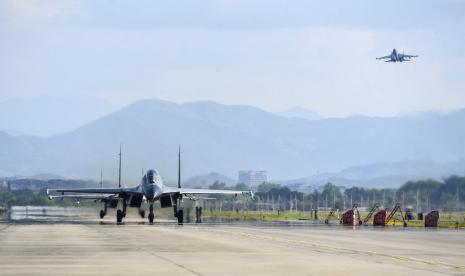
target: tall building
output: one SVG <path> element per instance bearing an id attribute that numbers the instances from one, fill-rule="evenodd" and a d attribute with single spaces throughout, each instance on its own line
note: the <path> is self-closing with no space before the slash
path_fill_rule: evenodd
<path id="1" fill-rule="evenodd" d="M 239 171 L 239 183 L 243 183 L 247 185 L 252 187 L 257 186 L 265 182 L 267 182 L 267 171 L 254 171 L 250 170 L 248 171 Z"/>

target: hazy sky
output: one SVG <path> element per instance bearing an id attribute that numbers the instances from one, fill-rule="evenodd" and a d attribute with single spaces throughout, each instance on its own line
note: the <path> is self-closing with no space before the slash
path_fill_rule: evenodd
<path id="1" fill-rule="evenodd" d="M 62 96 L 85 95 L 99 97 L 119 105 L 124 105 L 141 98 L 157 98 L 179 102 L 198 100 L 212 100 L 228 104 L 245 104 L 258 106 L 273 111 L 280 111 L 298 104 L 327 116 L 344 116 L 349 114 L 390 115 L 440 109 L 445 110 L 465 107 L 465 0 L 412 1 L 289 1 L 265 0 L 157 1 L 77 0 L 73 1 L 1 0 L 0 5 L 0 101 L 15 98 L 32 98 L 44 95 Z M 377 61 L 374 57 L 388 54 L 394 47 L 421 56 L 411 63 L 394 64 Z"/>

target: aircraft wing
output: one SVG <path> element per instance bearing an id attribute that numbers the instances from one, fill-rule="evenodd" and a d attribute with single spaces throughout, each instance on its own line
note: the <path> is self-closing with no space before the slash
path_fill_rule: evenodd
<path id="1" fill-rule="evenodd" d="M 403 57 L 408 58 L 416 58 L 419 56 L 417 55 L 410 55 L 404 54 Z"/>
<path id="2" fill-rule="evenodd" d="M 384 59 L 388 59 L 389 58 L 390 60 L 391 56 L 389 54 L 388 56 L 378 57 L 375 59 L 379 60 Z"/>
<path id="3" fill-rule="evenodd" d="M 199 197 L 195 197 L 191 195 L 186 195 L 186 199 L 193 200 L 191 201 L 203 200 L 201 201 L 206 200 L 217 200 L 217 198 L 211 197 L 202 197 L 204 196 Z"/>
<path id="4" fill-rule="evenodd" d="M 110 194 L 131 193 L 136 193 L 138 192 L 137 188 L 78 188 L 76 189 L 47 189 L 47 193 L 48 195 L 51 191 L 59 193 L 85 193 L 104 194 Z"/>
<path id="5" fill-rule="evenodd" d="M 114 194 L 107 194 L 97 195 L 81 194 L 77 194 L 75 195 L 48 195 L 48 198 L 51 199 L 70 198 L 76 200 L 98 200 L 107 199 L 117 196 Z"/>
<path id="6" fill-rule="evenodd" d="M 180 191 L 181 194 L 195 195 L 196 194 L 217 194 L 236 195 L 252 195 L 254 194 L 250 191 L 229 190 L 224 190 L 204 189 L 197 189 L 185 188 L 181 188 Z"/>
<path id="7" fill-rule="evenodd" d="M 178 193 L 186 195 L 190 195 L 211 194 L 217 194 L 238 195 L 249 195 L 253 196 L 253 193 L 250 191 L 229 190 L 225 190 L 205 189 L 185 188 L 177 188 L 165 187 L 164 193 Z"/>

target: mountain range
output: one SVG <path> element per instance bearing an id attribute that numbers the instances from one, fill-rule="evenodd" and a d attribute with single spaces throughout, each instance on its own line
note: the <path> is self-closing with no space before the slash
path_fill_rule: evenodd
<path id="1" fill-rule="evenodd" d="M 104 179 L 117 179 L 117 153 L 121 142 L 123 149 L 123 180 L 128 183 L 138 180 L 144 168 L 158 168 L 168 181 L 175 181 L 177 173 L 177 151 L 180 144 L 182 151 L 183 179 L 213 171 L 234 178 L 239 170 L 247 169 L 268 170 L 270 179 L 297 179 L 326 172 L 335 172 L 359 165 L 399 163 L 410 161 L 455 162 L 465 157 L 465 109 L 446 113 L 433 113 L 385 118 L 358 116 L 345 118 L 312 120 L 278 115 L 252 106 L 225 105 L 214 102 L 195 102 L 180 104 L 158 100 L 141 100 L 126 107 L 87 123 L 71 131 L 46 137 L 14 135 L 0 132 L 0 175 L 30 175 L 44 173 L 58 174 L 70 178 L 100 178 L 100 167 L 104 170 Z M 368 169 L 363 169 L 357 178 L 361 179 L 373 173 Z"/>
<path id="2" fill-rule="evenodd" d="M 214 183 L 217 182 L 226 184 L 228 186 L 232 186 L 238 183 L 237 179 L 234 179 L 218 173 L 213 172 L 209 172 L 211 173 L 200 175 L 194 176 L 187 179 L 183 182 L 183 186 L 186 187 L 191 187 L 195 188 L 198 187 L 207 188 Z"/>
<path id="3" fill-rule="evenodd" d="M 294 187 L 297 190 L 306 191 L 310 191 L 323 185 L 329 182 L 334 183 L 340 186 L 350 187 L 354 186 L 365 187 L 398 187 L 409 181 L 424 179 L 431 179 L 442 180 L 444 177 L 452 175 L 465 175 L 465 158 L 460 160 L 448 162 L 425 161 L 406 161 L 389 163 L 384 162 L 352 167 L 348 168 L 336 173 L 323 173 L 296 179 L 279 181 L 275 180 L 272 182 Z"/>
<path id="4" fill-rule="evenodd" d="M 317 113 L 306 108 L 299 106 L 294 106 L 282 112 L 279 112 L 278 114 L 285 117 L 293 118 L 303 118 L 309 120 L 320 120 L 324 118 L 324 117 Z"/>
<path id="5" fill-rule="evenodd" d="M 103 100 L 98 98 L 86 96 L 60 97 L 50 96 L 44 96 L 27 100 L 25 99 L 13 99 L 0 102 L 0 129 L 10 134 L 17 135 L 51 136 L 60 133 L 71 131 L 102 116 L 115 111 L 118 107 Z"/>

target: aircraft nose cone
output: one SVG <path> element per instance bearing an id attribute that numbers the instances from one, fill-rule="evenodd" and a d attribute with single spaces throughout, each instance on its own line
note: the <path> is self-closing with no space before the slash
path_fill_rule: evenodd
<path id="1" fill-rule="evenodd" d="M 148 185 L 150 186 L 146 187 L 144 193 L 145 191 L 145 196 L 147 199 L 148 200 L 153 200 L 154 198 L 155 190 L 153 185 Z"/>
<path id="2" fill-rule="evenodd" d="M 145 195 L 148 200 L 152 201 L 157 198 L 161 195 L 161 189 L 156 185 L 150 185 L 145 191 Z"/>
<path id="3" fill-rule="evenodd" d="M 153 198 L 155 199 L 161 196 L 162 192 L 161 188 L 158 186 L 154 186 L 154 193 Z"/>

